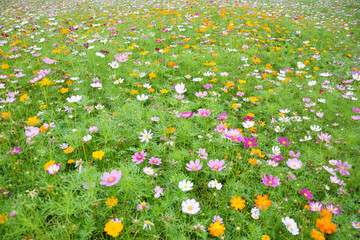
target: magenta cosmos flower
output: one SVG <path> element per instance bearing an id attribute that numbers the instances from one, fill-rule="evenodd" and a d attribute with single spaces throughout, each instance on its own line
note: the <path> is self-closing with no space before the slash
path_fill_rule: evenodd
<path id="1" fill-rule="evenodd" d="M 248 137 L 250 138 L 244 138 L 243 143 L 244 143 L 244 147 L 247 148 L 249 148 L 251 146 L 258 146 L 257 143 L 258 142 L 255 137 L 253 138 L 252 138 Z"/>
<path id="2" fill-rule="evenodd" d="M 122 172 L 121 170 L 117 171 L 118 170 L 112 170 L 111 173 L 105 172 L 101 178 L 102 181 L 100 183 L 101 185 L 110 186 L 114 185 L 118 183 L 122 176 Z"/>
<path id="3" fill-rule="evenodd" d="M 335 171 L 340 171 L 340 174 L 343 175 L 350 175 L 350 173 L 345 169 L 350 169 L 351 167 L 352 166 L 347 164 L 349 163 L 346 161 L 343 165 L 341 160 L 339 160 L 338 162 L 337 160 L 336 166 L 339 167 L 334 170 Z"/>
<path id="4" fill-rule="evenodd" d="M 144 161 L 147 155 L 147 153 L 143 151 L 139 152 L 141 153 L 137 152 L 133 154 L 135 155 L 132 155 L 132 161 L 136 163 L 137 164 L 139 164 Z"/>
<path id="5" fill-rule="evenodd" d="M 283 138 L 278 138 L 278 142 L 283 145 L 286 146 L 290 146 L 288 145 L 292 142 L 291 141 L 287 139 L 287 137 Z"/>
<path id="6" fill-rule="evenodd" d="M 201 169 L 202 168 L 202 164 L 201 164 L 199 159 L 196 159 L 194 163 L 194 161 L 190 161 L 187 165 L 186 163 L 186 169 L 189 171 L 197 171 Z"/>
<path id="7" fill-rule="evenodd" d="M 330 203 L 326 204 L 326 209 L 330 212 L 336 215 L 341 213 L 340 209 L 339 207 L 335 207 L 335 205 L 333 203 L 329 204 Z"/>
<path id="8" fill-rule="evenodd" d="M 198 111 L 198 115 L 202 117 L 208 117 L 211 113 L 211 111 L 207 109 L 199 109 Z"/>
<path id="9" fill-rule="evenodd" d="M 262 180 L 265 185 L 275 187 L 281 185 L 280 179 L 276 176 L 274 177 L 271 175 L 270 174 L 268 178 L 265 174 L 262 179 Z"/>
<path id="10" fill-rule="evenodd" d="M 272 159 L 277 162 L 282 161 L 285 159 L 280 155 L 273 155 L 275 156 L 271 156 Z"/>
<path id="11" fill-rule="evenodd" d="M 312 195 L 310 190 L 307 190 L 306 188 L 302 190 L 301 189 L 301 194 L 306 198 L 311 200 L 313 197 L 313 195 Z"/>
<path id="12" fill-rule="evenodd" d="M 20 154 L 21 147 L 14 146 L 14 149 L 8 152 L 8 155 L 19 154 Z"/>
<path id="13" fill-rule="evenodd" d="M 220 161 L 217 159 L 216 158 L 214 162 L 214 160 L 210 160 L 208 164 L 209 167 L 214 171 L 220 171 L 226 167 L 226 164 L 224 167 L 225 161 L 223 160 Z"/>

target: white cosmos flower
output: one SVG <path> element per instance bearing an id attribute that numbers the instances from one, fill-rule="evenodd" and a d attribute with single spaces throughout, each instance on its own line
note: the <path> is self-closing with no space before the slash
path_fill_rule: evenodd
<path id="1" fill-rule="evenodd" d="M 147 96 L 143 94 L 141 95 L 137 95 L 137 99 L 141 101 L 144 101 L 148 99 L 148 96 Z"/>
<path id="2" fill-rule="evenodd" d="M 114 69 L 118 68 L 120 66 L 118 62 L 116 61 L 114 61 L 110 63 L 107 64 Z"/>
<path id="3" fill-rule="evenodd" d="M 83 137 L 83 141 L 86 142 L 90 141 L 92 138 L 93 137 L 89 134 Z"/>
<path id="4" fill-rule="evenodd" d="M 321 127 L 319 126 L 313 125 L 315 126 L 310 126 L 310 129 L 313 131 L 317 132 L 321 131 Z"/>
<path id="5" fill-rule="evenodd" d="M 246 121 L 242 123 L 243 127 L 247 129 L 253 127 L 255 123 L 252 121 Z"/>
<path id="6" fill-rule="evenodd" d="M 149 139 L 152 139 L 153 133 L 152 134 L 150 129 L 149 132 L 145 129 L 144 128 L 144 132 L 140 132 L 141 136 L 141 137 L 138 138 L 142 141 L 139 142 L 145 142 L 143 141 L 149 142 Z"/>
<path id="7" fill-rule="evenodd" d="M 181 84 L 176 84 L 175 89 L 177 93 L 182 94 L 186 92 L 188 90 L 185 88 L 185 84 L 183 83 L 179 83 Z"/>
<path id="8" fill-rule="evenodd" d="M 308 84 L 308 86 L 312 86 L 316 85 L 316 81 L 309 81 Z"/>
<path id="9" fill-rule="evenodd" d="M 282 152 L 281 151 L 279 147 L 277 146 L 273 146 L 272 148 L 273 154 L 278 155 Z"/>
<path id="10" fill-rule="evenodd" d="M 193 81 L 195 82 L 199 82 L 203 80 L 202 78 L 194 78 Z"/>
<path id="11" fill-rule="evenodd" d="M 82 99 L 82 96 L 80 95 L 75 95 L 77 96 L 72 96 L 69 98 L 68 96 L 67 100 L 69 103 L 73 103 L 78 102 Z"/>
<path id="12" fill-rule="evenodd" d="M 211 180 L 208 184 L 208 187 L 212 188 L 216 188 L 217 190 L 221 190 L 222 186 L 221 182 L 220 184 L 215 178 L 215 180 Z"/>
<path id="13" fill-rule="evenodd" d="M 306 65 L 305 64 L 301 62 L 297 62 L 297 65 L 299 69 L 301 69 L 305 68 Z"/>
<path id="14" fill-rule="evenodd" d="M 106 57 L 105 56 L 104 54 L 97 52 L 96 51 L 96 55 L 102 58 Z"/>
<path id="15" fill-rule="evenodd" d="M 112 83 L 117 84 L 119 84 L 123 82 L 125 80 L 122 78 L 120 78 Z"/>
<path id="16" fill-rule="evenodd" d="M 187 200 L 182 202 L 182 211 L 185 213 L 191 214 L 192 215 L 198 213 L 200 210 L 201 209 L 199 203 L 194 199 L 187 199 Z"/>
<path id="17" fill-rule="evenodd" d="M 181 190 L 182 191 L 188 191 L 192 190 L 193 184 L 191 181 L 183 180 L 184 181 L 180 181 L 178 185 L 178 186 Z"/>

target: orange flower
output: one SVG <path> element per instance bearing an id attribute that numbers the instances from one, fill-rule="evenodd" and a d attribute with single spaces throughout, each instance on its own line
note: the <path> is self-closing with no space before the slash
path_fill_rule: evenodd
<path id="1" fill-rule="evenodd" d="M 44 168 L 45 172 L 48 168 L 49 166 L 50 168 L 50 166 L 55 164 L 55 161 L 53 160 L 51 160 L 47 162 L 44 166 Z"/>
<path id="2" fill-rule="evenodd" d="M 235 197 L 235 196 L 229 201 L 231 202 L 231 206 L 235 208 L 235 210 L 239 210 L 238 209 L 242 210 L 245 206 L 245 200 L 240 197 Z"/>
<path id="3" fill-rule="evenodd" d="M 6 119 L 10 117 L 10 112 L 4 112 L 1 114 L 1 118 Z"/>
<path id="4" fill-rule="evenodd" d="M 317 219 L 316 220 L 316 226 L 321 230 L 319 231 L 326 232 L 327 234 L 331 234 L 331 233 L 336 231 L 337 225 L 333 223 L 331 223 L 332 217 L 332 213 L 327 210 L 328 209 L 323 209 L 321 213 L 319 214 L 324 217 Z"/>
<path id="5" fill-rule="evenodd" d="M 324 234 L 320 232 L 315 229 L 312 229 L 311 233 L 311 237 L 316 240 L 325 240 Z"/>
<path id="6" fill-rule="evenodd" d="M 111 208 L 117 205 L 118 203 L 118 199 L 117 199 L 112 196 L 111 198 L 107 198 L 107 201 L 104 203 L 110 208 Z"/>
<path id="7" fill-rule="evenodd" d="M 119 234 L 123 229 L 123 224 L 117 218 L 114 222 L 114 220 L 111 220 L 107 223 L 106 224 L 104 230 L 107 234 L 114 237 L 114 238 L 118 236 Z"/>
<path id="8" fill-rule="evenodd" d="M 72 153 L 75 149 L 71 146 L 70 146 L 64 150 L 62 151 L 67 154 L 68 154 Z"/>
<path id="9" fill-rule="evenodd" d="M 22 95 L 19 99 L 19 101 L 23 102 L 24 101 L 29 99 L 30 98 L 28 94 L 26 93 Z"/>
<path id="10" fill-rule="evenodd" d="M 257 200 L 255 200 L 255 202 L 258 208 L 261 209 L 267 210 L 271 205 L 272 200 L 270 200 L 269 201 L 268 196 L 267 194 L 263 195 L 265 196 L 257 195 Z"/>
<path id="11" fill-rule="evenodd" d="M 225 229 L 224 224 L 220 224 L 220 222 L 218 219 L 215 224 L 211 223 L 209 228 L 207 229 L 210 231 L 210 235 L 217 237 L 217 236 L 222 235 L 223 235 L 226 228 Z"/>
<path id="12" fill-rule="evenodd" d="M 253 165 L 256 165 L 257 164 L 257 160 L 254 158 L 250 158 L 248 162 Z"/>

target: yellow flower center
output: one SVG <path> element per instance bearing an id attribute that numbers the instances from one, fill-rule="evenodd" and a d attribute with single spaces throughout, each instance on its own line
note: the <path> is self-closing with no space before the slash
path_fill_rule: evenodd
<path id="1" fill-rule="evenodd" d="M 218 166 L 215 166 L 214 169 L 218 169 Z"/>
<path id="2" fill-rule="evenodd" d="M 284 142 L 283 140 L 282 144 L 286 144 L 285 140 Z"/>
<path id="3" fill-rule="evenodd" d="M 304 193 L 304 196 L 307 197 L 309 195 L 306 193 Z"/>
<path id="4" fill-rule="evenodd" d="M 147 225 L 151 223 L 150 222 L 148 219 L 146 222 Z"/>
<path id="5" fill-rule="evenodd" d="M 148 135 L 145 135 L 145 138 L 148 138 Z"/>
<path id="6" fill-rule="evenodd" d="M 141 206 L 144 207 L 146 206 L 146 203 L 141 203 Z"/>
<path id="7" fill-rule="evenodd" d="M 272 184 L 272 181 L 269 181 L 269 184 Z"/>
<path id="8" fill-rule="evenodd" d="M 191 206 L 189 206 L 188 209 L 191 210 L 194 208 Z"/>
<path id="9" fill-rule="evenodd" d="M 109 180 L 110 182 L 114 181 L 114 178 L 110 178 Z"/>
<path id="10" fill-rule="evenodd" d="M 140 159 L 141 157 L 139 154 L 138 158 Z"/>
<path id="11" fill-rule="evenodd" d="M 253 142 L 248 142 L 249 145 L 253 144 L 251 143 Z"/>
<path id="12" fill-rule="evenodd" d="M 155 163 L 157 163 L 156 159 L 154 162 Z"/>
<path id="13" fill-rule="evenodd" d="M 293 167 L 296 167 L 296 164 L 293 164 Z"/>
<path id="14" fill-rule="evenodd" d="M 342 171 L 344 168 L 345 167 L 341 167 Z"/>
<path id="15" fill-rule="evenodd" d="M 194 165 L 193 170 L 196 170 L 196 167 Z"/>

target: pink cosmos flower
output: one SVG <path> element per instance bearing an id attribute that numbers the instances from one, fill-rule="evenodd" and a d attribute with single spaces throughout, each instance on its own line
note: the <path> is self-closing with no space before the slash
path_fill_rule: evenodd
<path id="1" fill-rule="evenodd" d="M 199 109 L 198 111 L 198 115 L 202 117 L 208 117 L 211 113 L 211 111 L 207 109 Z"/>
<path id="2" fill-rule="evenodd" d="M 222 113 L 217 116 L 219 120 L 222 120 L 223 121 L 227 119 L 228 117 L 229 116 L 225 113 Z"/>
<path id="3" fill-rule="evenodd" d="M 306 188 L 302 190 L 301 189 L 301 194 L 306 198 L 311 200 L 312 198 L 313 200 L 313 195 L 312 195 L 310 190 L 307 190 Z"/>
<path id="4" fill-rule="evenodd" d="M 142 202 L 141 204 L 137 205 L 137 210 L 141 210 L 140 211 L 144 209 L 148 209 L 149 207 L 146 202 Z"/>
<path id="5" fill-rule="evenodd" d="M 278 137 L 278 142 L 283 145 L 286 146 L 290 146 L 288 145 L 292 142 L 286 138 L 288 137 L 282 138 L 283 137 L 279 138 Z"/>
<path id="6" fill-rule="evenodd" d="M 216 158 L 214 162 L 214 160 L 210 160 L 208 164 L 207 165 L 214 171 L 219 171 L 219 172 L 227 166 L 225 165 L 224 167 L 225 161 L 223 160 L 220 161 L 217 159 Z"/>
<path id="7" fill-rule="evenodd" d="M 102 181 L 100 183 L 101 185 L 110 186 L 114 185 L 118 183 L 122 176 L 122 172 L 121 170 L 117 171 L 118 170 L 112 170 L 111 173 L 105 172 L 101 178 Z"/>
<path id="8" fill-rule="evenodd" d="M 91 134 L 98 131 L 98 127 L 94 125 L 90 127 L 88 128 L 90 129 L 88 129 L 90 133 Z"/>
<path id="9" fill-rule="evenodd" d="M 212 88 L 212 84 L 208 84 L 203 86 L 205 87 L 203 88 L 207 89 L 211 89 Z"/>
<path id="10" fill-rule="evenodd" d="M 197 153 L 200 154 L 197 156 L 203 159 L 207 159 L 208 154 L 206 153 L 206 149 L 205 148 L 203 149 L 199 149 Z"/>
<path id="11" fill-rule="evenodd" d="M 207 96 L 207 92 L 205 91 L 203 92 L 196 92 L 195 95 L 197 97 L 202 98 Z"/>
<path id="12" fill-rule="evenodd" d="M 352 224 L 352 226 L 356 229 L 360 229 L 360 222 L 353 221 Z"/>
<path id="13" fill-rule="evenodd" d="M 191 112 L 184 112 L 182 113 L 177 117 L 182 118 L 188 118 L 193 116 L 193 113 Z"/>
<path id="14" fill-rule="evenodd" d="M 322 131 L 321 134 L 317 134 L 318 138 L 322 141 L 326 141 L 327 142 L 331 140 L 331 135 L 330 135 L 327 133 L 324 134 Z"/>
<path id="15" fill-rule="evenodd" d="M 295 154 L 295 152 L 291 150 L 290 149 L 289 154 L 290 156 L 296 158 L 300 157 L 301 153 L 299 152 Z"/>
<path id="16" fill-rule="evenodd" d="M 327 206 L 325 206 L 328 211 L 336 215 L 340 214 L 341 212 L 339 207 L 335 207 L 335 205 L 333 203 L 329 204 L 329 203 L 325 205 Z"/>
<path id="17" fill-rule="evenodd" d="M 360 108 L 356 108 L 354 106 L 352 110 L 357 113 L 360 113 Z"/>
<path id="18" fill-rule="evenodd" d="M 29 126 L 24 128 L 26 129 L 25 133 L 25 136 L 32 138 L 39 134 L 39 132 L 40 132 L 38 127 Z"/>
<path id="19" fill-rule="evenodd" d="M 221 124 L 217 126 L 214 130 L 214 131 L 219 133 L 222 132 L 226 132 L 226 126 L 223 124 Z"/>
<path id="20" fill-rule="evenodd" d="M 275 187 L 281 185 L 280 179 L 277 176 L 273 177 L 273 175 L 269 175 L 269 176 L 268 178 L 265 174 L 262 179 L 262 180 L 265 185 Z"/>
<path id="21" fill-rule="evenodd" d="M 45 63 L 50 65 L 51 64 L 55 63 L 55 60 L 53 60 L 49 58 L 44 58 L 43 60 Z"/>
<path id="22" fill-rule="evenodd" d="M 162 162 L 160 158 L 152 157 L 149 159 L 149 163 L 152 164 L 156 165 L 160 165 Z"/>
<path id="23" fill-rule="evenodd" d="M 310 211 L 312 211 L 321 212 L 323 208 L 323 204 L 320 202 L 312 202 L 314 201 L 310 202 L 309 207 L 310 207 Z"/>
<path id="24" fill-rule="evenodd" d="M 20 154 L 21 147 L 14 146 L 14 149 L 8 152 L 8 155 L 19 154 Z"/>
<path id="25" fill-rule="evenodd" d="M 258 146 L 257 142 L 258 142 L 254 136 L 254 138 L 250 138 L 251 137 L 247 138 L 244 138 L 243 143 L 244 143 L 244 147 L 247 148 L 249 148 L 251 146 Z"/>
<path id="26" fill-rule="evenodd" d="M 137 152 L 133 154 L 135 155 L 132 155 L 132 161 L 135 162 L 137 163 L 135 164 L 140 164 L 142 162 L 146 159 L 147 153 L 143 151 L 139 152 L 141 153 Z"/>
<path id="27" fill-rule="evenodd" d="M 163 192 L 164 188 L 159 187 L 161 186 L 156 186 L 154 189 L 155 193 L 154 197 L 157 198 L 158 198 L 162 195 L 164 195 Z"/>
<path id="28" fill-rule="evenodd" d="M 350 175 L 350 171 L 349 173 L 346 169 L 350 169 L 352 166 L 347 164 L 349 163 L 346 160 L 343 165 L 341 160 L 340 160 L 338 161 L 337 161 L 336 165 L 338 168 L 333 171 L 340 171 L 340 174 L 343 175 Z"/>
<path id="29" fill-rule="evenodd" d="M 290 167 L 292 169 L 297 170 L 295 169 L 300 169 L 302 166 L 302 162 L 299 160 L 295 158 L 293 159 L 288 159 L 287 163 L 288 167 Z"/>
<path id="30" fill-rule="evenodd" d="M 186 169 L 189 171 L 197 171 L 201 169 L 202 168 L 202 164 L 201 164 L 199 159 L 196 159 L 194 163 L 194 161 L 190 161 L 190 162 L 186 164 Z"/>

